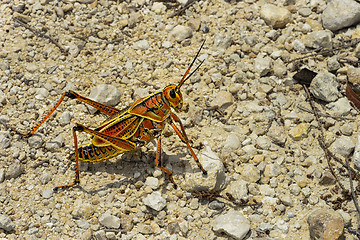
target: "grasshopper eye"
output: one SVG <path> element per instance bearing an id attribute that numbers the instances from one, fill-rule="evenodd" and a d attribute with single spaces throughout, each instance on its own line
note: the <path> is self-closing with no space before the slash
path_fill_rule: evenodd
<path id="1" fill-rule="evenodd" d="M 169 94 L 171 98 L 175 98 L 176 96 L 174 89 L 171 89 L 169 93 Z"/>

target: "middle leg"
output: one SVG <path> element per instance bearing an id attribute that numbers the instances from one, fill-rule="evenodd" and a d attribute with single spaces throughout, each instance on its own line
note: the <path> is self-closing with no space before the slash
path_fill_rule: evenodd
<path id="1" fill-rule="evenodd" d="M 174 185 L 175 190 L 177 188 L 177 184 L 175 183 L 173 179 L 171 170 L 162 166 L 161 146 L 161 137 L 160 135 L 157 142 L 156 157 L 156 166 L 163 171 L 168 174 L 170 180 Z"/>

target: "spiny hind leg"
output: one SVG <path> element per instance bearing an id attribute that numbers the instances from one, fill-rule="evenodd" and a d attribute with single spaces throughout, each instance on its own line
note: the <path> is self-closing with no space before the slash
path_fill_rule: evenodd
<path id="1" fill-rule="evenodd" d="M 133 150 L 136 146 L 135 144 L 129 141 L 122 139 L 110 136 L 94 130 L 92 130 L 80 124 L 78 124 L 73 128 L 74 144 L 75 149 L 74 152 L 76 165 L 75 180 L 66 185 L 62 186 L 55 187 L 54 190 L 55 191 L 59 189 L 65 189 L 73 186 L 80 183 L 79 172 L 79 151 L 76 132 L 84 132 L 88 133 L 93 136 L 101 139 L 106 142 L 113 147 L 122 152 L 127 151 Z M 94 158 L 98 161 L 100 161 L 99 157 L 97 156 Z"/>
<path id="2" fill-rule="evenodd" d="M 173 179 L 171 170 L 162 166 L 161 146 L 161 137 L 160 135 L 157 142 L 156 157 L 156 166 L 167 174 L 168 174 L 170 180 L 174 185 L 175 190 L 177 188 L 177 184 L 175 183 Z"/>
<path id="3" fill-rule="evenodd" d="M 28 137 L 34 134 L 39 128 L 51 115 L 59 106 L 64 99 L 65 97 L 69 97 L 71 99 L 76 99 L 89 105 L 92 106 L 101 112 L 109 116 L 113 115 L 119 112 L 120 110 L 115 108 L 95 101 L 82 96 L 73 91 L 69 91 L 63 93 L 58 101 L 54 106 L 42 119 L 39 123 L 28 132 L 24 132 L 20 131 L 15 128 L 9 126 L 5 123 L 4 122 L 0 122 L 1 123 L 6 127 L 20 135 L 27 137 Z"/>

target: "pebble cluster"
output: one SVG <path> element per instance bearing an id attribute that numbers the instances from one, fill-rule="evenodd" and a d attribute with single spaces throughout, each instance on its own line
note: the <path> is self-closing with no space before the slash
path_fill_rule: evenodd
<path id="1" fill-rule="evenodd" d="M 360 137 L 357 123 L 358 112 L 345 96 L 346 81 L 359 81 L 360 70 L 353 66 L 360 57 L 360 44 L 341 50 L 342 44 L 360 37 L 360 31 L 356 26 L 360 21 L 360 3 L 354 0 L 296 0 L 193 1 L 190 6 L 188 0 L 166 1 L 135 0 L 121 1 L 99 0 L 3 0 L 0 6 L 0 149 L 0 239 L 167 239 L 171 240 L 192 239 L 324 239 L 352 238 L 347 228 L 356 228 L 358 219 L 353 201 L 342 199 L 341 191 L 337 191 L 337 181 L 330 171 L 324 151 L 318 140 L 320 124 L 324 126 L 325 146 L 342 160 L 354 154 L 351 165 L 360 169 Z M 77 122 L 95 130 L 106 118 L 91 108 L 67 98 L 32 137 L 24 137 L 10 131 L 8 125 L 27 132 L 46 115 L 64 92 L 70 90 L 120 109 L 169 85 L 178 83 L 204 40 L 206 41 L 199 57 L 205 63 L 183 86 L 184 108 L 179 114 L 197 155 L 208 174 L 204 177 L 187 149 L 170 127 L 165 128 L 162 141 L 164 166 L 172 170 L 179 188 L 175 190 L 167 175 L 155 167 L 155 146 L 151 144 L 107 161 L 80 165 L 80 186 L 54 193 L 53 188 L 73 180 L 74 164 L 69 157 L 74 148 L 72 127 Z M 309 88 L 314 98 L 321 122 L 313 114 L 304 88 L 292 78 L 302 66 L 318 73 Z M 338 179 L 349 190 L 349 183 L 345 168 L 334 163 Z M 82 133 L 78 135 L 80 145 L 91 142 L 91 136 Z M 326 54 L 317 54 L 321 49 L 336 49 Z M 308 53 L 316 53 L 309 57 L 296 61 Z"/>

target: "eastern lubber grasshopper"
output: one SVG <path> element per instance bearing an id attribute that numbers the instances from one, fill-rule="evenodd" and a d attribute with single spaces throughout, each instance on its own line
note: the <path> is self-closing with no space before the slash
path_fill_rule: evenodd
<path id="1" fill-rule="evenodd" d="M 177 115 L 171 111 L 172 107 L 175 111 L 179 111 L 183 105 L 183 98 L 180 89 L 184 82 L 195 72 L 196 72 L 204 61 L 201 61 L 194 71 L 190 73 L 191 68 L 195 62 L 205 42 L 205 40 L 177 86 L 173 84 L 147 97 L 137 100 L 131 105 L 121 110 L 95 101 L 82 96 L 72 91 L 64 92 L 55 105 L 43 119 L 29 132 L 21 132 L 14 128 L 10 130 L 27 137 L 33 135 L 38 129 L 49 117 L 56 109 L 66 97 L 80 101 L 89 105 L 109 116 L 99 127 L 93 130 L 79 124 L 73 127 L 74 148 L 76 148 L 70 157 L 76 162 L 76 169 L 75 180 L 66 185 L 55 187 L 54 190 L 62 189 L 70 187 L 80 183 L 79 172 L 79 161 L 88 162 L 96 162 L 105 160 L 144 145 L 153 139 L 157 139 L 156 160 L 156 166 L 166 173 L 176 189 L 177 186 L 172 177 L 172 172 L 168 169 L 162 166 L 161 153 L 161 134 L 166 124 L 169 123 L 179 137 L 187 146 L 200 169 L 205 176 L 208 172 L 203 168 L 196 155 L 190 145 L 182 123 Z M 78 147 L 77 138 L 77 132 L 86 132 L 92 136 L 92 143 Z M 175 125 L 179 123 L 180 129 Z"/>

